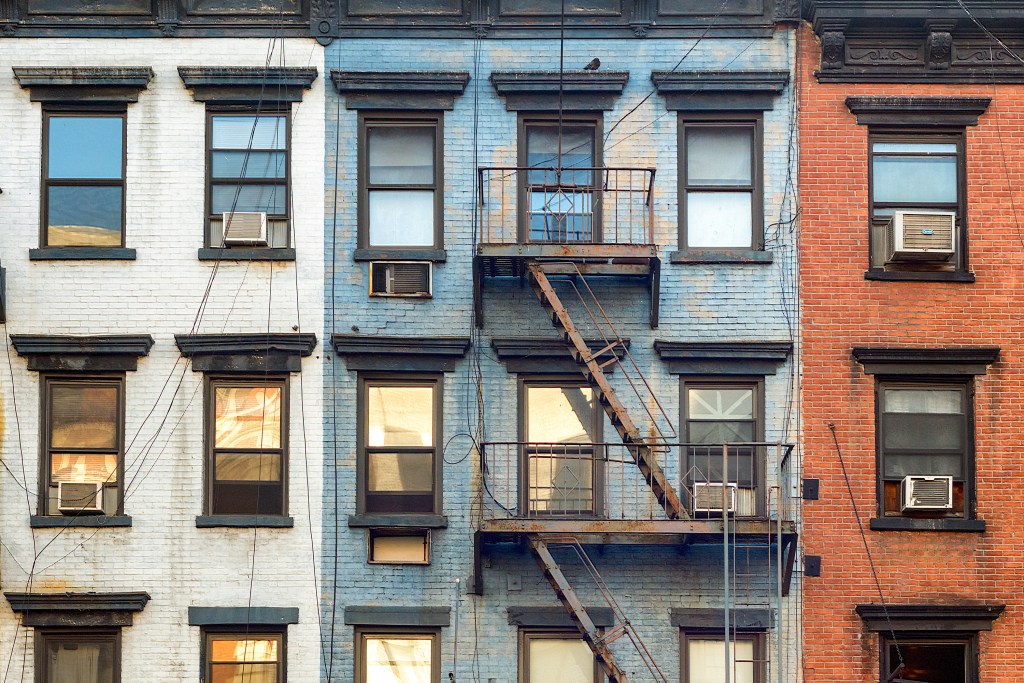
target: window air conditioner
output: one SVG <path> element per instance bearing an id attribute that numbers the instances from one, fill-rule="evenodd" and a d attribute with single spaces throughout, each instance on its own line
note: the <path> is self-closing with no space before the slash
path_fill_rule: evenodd
<path id="1" fill-rule="evenodd" d="M 908 476 L 903 479 L 901 487 L 902 511 L 925 510 L 951 510 L 953 505 L 952 484 L 953 480 L 951 476 Z"/>
<path id="2" fill-rule="evenodd" d="M 888 261 L 947 261 L 955 254 L 956 235 L 956 216 L 955 212 L 935 211 L 905 211 L 897 210 L 886 227 L 887 257 Z"/>
<path id="3" fill-rule="evenodd" d="M 241 245 L 264 246 L 268 245 L 267 236 L 267 214 L 255 212 L 224 212 L 222 216 L 225 245 Z"/>
<path id="4" fill-rule="evenodd" d="M 421 297 L 430 297 L 432 288 L 432 264 L 428 262 L 370 262 L 370 296 Z"/>
<path id="5" fill-rule="evenodd" d="M 64 513 L 103 512 L 102 501 L 103 484 L 99 482 L 59 482 L 57 494 L 58 500 L 58 510 Z"/>
<path id="6" fill-rule="evenodd" d="M 723 496 L 722 484 L 716 483 L 694 483 L 693 488 L 693 512 L 703 512 L 722 513 Z M 737 485 L 729 482 L 726 494 L 728 502 L 728 513 L 736 512 L 736 499 Z"/>

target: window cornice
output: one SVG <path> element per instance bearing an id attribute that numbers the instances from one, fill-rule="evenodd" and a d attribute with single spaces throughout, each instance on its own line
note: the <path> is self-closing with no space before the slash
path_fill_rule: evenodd
<path id="1" fill-rule="evenodd" d="M 568 111 L 606 111 L 613 108 L 617 99 L 622 93 L 629 77 L 629 71 L 590 71 L 579 70 L 566 72 L 550 71 L 497 71 L 491 73 L 490 80 L 497 94 L 505 99 L 507 111 L 555 112 L 561 109 Z"/>
<path id="2" fill-rule="evenodd" d="M 300 102 L 303 97 L 303 91 L 309 89 L 319 73 L 315 67 L 178 67 L 179 75 L 186 87 L 192 91 L 193 99 L 198 102 L 226 104 L 252 104 L 274 102 Z"/>
<path id="3" fill-rule="evenodd" d="M 734 112 L 738 111 L 759 112 L 773 109 L 775 98 L 782 93 L 789 81 L 789 74 L 784 71 L 652 71 L 651 78 L 659 94 L 665 97 L 667 110 L 698 112 L 708 111 L 721 112 Z"/>
<path id="4" fill-rule="evenodd" d="M 866 375 L 983 375 L 987 373 L 988 366 L 998 361 L 1000 352 L 999 347 L 933 348 L 854 347 L 851 352 L 855 360 L 863 366 Z"/>
<path id="5" fill-rule="evenodd" d="M 455 98 L 463 94 L 470 77 L 467 71 L 353 71 L 331 70 L 331 78 L 337 92 L 345 96 L 346 108 L 351 109 L 419 110 L 453 110 Z"/>
<path id="6" fill-rule="evenodd" d="M 846 106 L 856 117 L 859 125 L 937 126 L 958 127 L 978 125 L 978 117 L 985 113 L 992 99 L 987 97 L 935 97 L 889 96 L 851 96 L 846 99 Z"/>
<path id="7" fill-rule="evenodd" d="M 150 335 L 51 336 L 47 335 L 10 335 L 11 342 L 18 354 L 28 358 L 28 369 L 37 371 L 108 372 L 136 371 L 138 357 L 147 356 L 155 341 Z"/>
<path id="8" fill-rule="evenodd" d="M 141 91 L 147 88 L 155 72 L 149 67 L 13 67 L 15 77 L 21 86 L 30 90 L 30 100 L 39 102 L 118 103 L 137 102 Z"/>

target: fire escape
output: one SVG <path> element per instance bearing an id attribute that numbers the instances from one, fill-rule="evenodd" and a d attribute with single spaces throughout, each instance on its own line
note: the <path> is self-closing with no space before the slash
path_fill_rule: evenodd
<path id="1" fill-rule="evenodd" d="M 620 608 L 584 549 L 584 544 L 659 544 L 722 543 L 738 549 L 775 544 L 781 593 L 788 590 L 795 550 L 796 530 L 788 446 L 781 444 L 719 444 L 712 457 L 724 459 L 717 483 L 709 468 L 688 472 L 674 482 L 664 470 L 669 458 L 695 446 L 678 443 L 675 432 L 620 335 L 589 284 L 590 277 L 639 278 L 650 292 L 650 326 L 658 326 L 660 262 L 652 235 L 654 168 L 585 168 L 492 167 L 479 169 L 479 219 L 474 261 L 474 297 L 477 325 L 485 326 L 483 287 L 490 278 L 520 278 L 529 284 L 621 442 L 617 443 L 578 443 L 484 442 L 481 451 L 484 485 L 491 502 L 476 534 L 474 592 L 484 593 L 483 556 L 490 544 L 513 542 L 525 544 L 610 682 L 626 681 L 626 675 L 609 645 L 625 635 L 655 680 L 665 681 L 664 675 Z M 546 459 L 559 467 L 585 458 L 604 469 L 603 485 L 609 492 L 599 509 L 592 490 L 588 495 L 592 507 L 536 501 L 521 470 Z M 735 507 L 736 488 L 727 481 L 729 456 L 767 459 L 769 450 L 778 475 L 774 487 L 762 481 L 750 498 L 757 501 L 744 512 Z M 616 626 L 601 632 L 552 552 L 555 547 L 584 569 L 615 616 Z M 638 424 L 626 402 L 640 406 L 644 426 Z M 610 377 L 617 369 L 616 384 L 628 399 L 622 400 Z M 569 306 L 558 296 L 570 290 Z M 578 324 L 570 314 L 570 309 L 584 317 Z M 728 571 L 730 550 L 725 549 L 725 566 Z"/>

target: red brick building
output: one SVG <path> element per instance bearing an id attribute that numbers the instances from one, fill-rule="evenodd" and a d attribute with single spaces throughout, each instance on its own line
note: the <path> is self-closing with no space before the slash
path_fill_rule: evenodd
<path id="1" fill-rule="evenodd" d="M 805 26 L 799 42 L 802 344 L 805 484 L 804 664 L 806 681 L 853 682 L 904 680 L 938 683 L 1017 683 L 1024 675 L 1024 516 L 1021 399 L 1024 394 L 1024 166 L 1024 2 L 939 0 L 920 2 L 814 0 L 804 3 Z"/>

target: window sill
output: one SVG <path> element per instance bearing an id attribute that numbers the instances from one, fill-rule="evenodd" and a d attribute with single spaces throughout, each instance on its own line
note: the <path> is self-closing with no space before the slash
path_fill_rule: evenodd
<path id="1" fill-rule="evenodd" d="M 354 251 L 353 260 L 357 262 L 374 261 L 429 261 L 437 263 L 442 263 L 446 261 L 448 255 L 444 249 L 399 248 L 359 248 Z"/>
<path id="2" fill-rule="evenodd" d="M 45 247 L 41 248 L 34 248 L 29 250 L 29 257 L 31 261 L 65 260 L 136 260 L 136 250 L 131 248 L 115 247 Z"/>
<path id="3" fill-rule="evenodd" d="M 198 515 L 196 519 L 196 528 L 293 528 L 295 519 L 289 516 L 261 515 Z"/>
<path id="4" fill-rule="evenodd" d="M 986 528 L 985 520 L 973 519 L 939 518 L 931 519 L 900 517 L 883 517 L 870 519 L 870 529 L 878 531 L 939 531 L 962 532 L 984 532 Z"/>
<path id="5" fill-rule="evenodd" d="M 67 516 L 31 515 L 30 520 L 30 528 L 66 528 L 70 527 L 89 528 L 122 527 L 132 527 L 132 517 L 124 515 L 93 515 Z"/>
<path id="6" fill-rule="evenodd" d="M 229 248 L 206 247 L 198 249 L 198 261 L 294 261 L 296 257 L 295 248 L 241 248 L 235 247 Z"/>
<path id="7" fill-rule="evenodd" d="M 670 263 L 675 264 L 771 264 L 773 260 L 773 253 L 769 251 L 742 249 L 685 249 L 670 253 Z"/>
<path id="8" fill-rule="evenodd" d="M 907 281 L 975 283 L 975 273 L 963 271 L 941 272 L 899 271 L 886 271 L 879 269 L 868 269 L 864 274 L 865 280 L 884 281 Z"/>
<path id="9" fill-rule="evenodd" d="M 351 528 L 388 527 L 405 528 L 448 528 L 448 519 L 445 515 L 423 514 L 358 514 L 349 516 L 347 525 Z"/>

